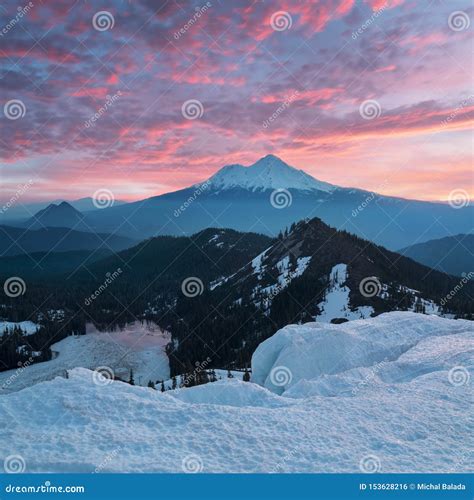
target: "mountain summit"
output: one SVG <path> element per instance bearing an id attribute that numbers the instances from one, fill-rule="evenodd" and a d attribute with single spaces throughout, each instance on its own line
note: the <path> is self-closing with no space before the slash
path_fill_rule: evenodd
<path id="1" fill-rule="evenodd" d="M 84 215 L 67 202 L 64 201 L 58 204 L 51 204 L 44 209 L 38 212 L 26 222 L 26 226 L 30 229 L 49 227 L 63 227 L 78 228 L 77 226 L 82 225 L 84 219 Z"/>
<path id="2" fill-rule="evenodd" d="M 228 348 L 219 350 L 219 362 L 226 367 L 237 358 L 244 365 L 261 342 L 285 325 L 313 322 L 324 323 L 341 323 L 351 320 L 366 319 L 384 312 L 397 310 L 440 315 L 456 315 L 469 318 L 471 313 L 471 298 L 474 288 L 472 283 L 465 283 L 464 288 L 447 302 L 446 298 L 459 283 L 459 278 L 438 272 L 344 231 L 339 231 L 316 218 L 293 225 L 239 270 L 232 269 L 210 283 L 203 294 L 196 300 L 180 294 L 176 307 L 176 314 L 171 320 L 170 328 L 176 347 L 169 365 L 176 374 L 182 366 L 193 365 L 200 359 L 206 359 L 224 343 Z M 249 318 L 249 328 L 242 327 L 243 321 Z"/>
<path id="3" fill-rule="evenodd" d="M 248 167 L 238 164 L 229 165 L 225 166 L 208 179 L 211 189 L 218 191 L 239 188 L 254 191 L 261 191 L 279 189 L 296 189 L 306 191 L 319 191 L 330 192 L 337 187 L 318 180 L 303 171 L 292 167 L 276 156 L 269 154 Z"/>
<path id="4" fill-rule="evenodd" d="M 384 196 L 371 192 L 329 184 L 318 180 L 303 171 L 290 166 L 276 156 L 267 155 L 248 167 L 239 164 L 225 166 L 206 181 L 177 191 L 126 204 L 86 213 L 89 225 L 95 232 L 121 234 L 137 240 L 156 235 L 190 235 L 209 227 L 231 228 L 243 232 L 252 231 L 274 236 L 295 222 L 316 216 L 331 226 L 348 231 L 392 249 L 402 248 L 431 239 L 445 237 L 448 233 L 471 233 L 474 207 L 470 206 L 455 210 L 447 204 L 425 202 Z M 287 192 L 277 192 L 280 188 Z"/>

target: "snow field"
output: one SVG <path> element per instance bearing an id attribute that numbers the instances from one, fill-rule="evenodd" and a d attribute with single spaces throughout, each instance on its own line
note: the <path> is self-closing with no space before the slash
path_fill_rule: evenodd
<path id="1" fill-rule="evenodd" d="M 27 471 L 109 472 L 113 471 L 186 472 L 465 472 L 474 470 L 469 437 L 473 431 L 471 371 L 474 365 L 472 323 L 410 313 L 396 312 L 340 325 L 305 324 L 287 326 L 258 347 L 252 362 L 254 384 L 230 378 L 198 387 L 161 392 L 120 382 L 97 383 L 97 374 L 82 368 L 71 370 L 69 379 L 58 378 L 0 397 L 1 459 L 13 454 L 22 456 Z M 274 377 L 275 369 L 284 367 L 292 380 L 282 386 L 282 376 Z"/>

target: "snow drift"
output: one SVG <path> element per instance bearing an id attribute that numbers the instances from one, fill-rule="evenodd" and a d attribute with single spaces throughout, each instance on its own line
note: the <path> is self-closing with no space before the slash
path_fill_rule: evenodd
<path id="1" fill-rule="evenodd" d="M 61 377 L 0 397 L 0 461 L 19 455 L 27 472 L 49 471 L 100 472 L 124 471 L 169 472 L 464 472 L 473 470 L 468 437 L 473 430 L 470 378 L 474 357 L 472 323 L 408 313 L 390 313 L 375 318 L 338 325 L 309 324 L 284 328 L 257 348 L 253 360 L 253 384 L 230 378 L 203 386 L 164 392 L 103 379 L 97 373 L 81 368 L 72 369 L 67 380 Z"/>
<path id="2" fill-rule="evenodd" d="M 327 380 L 329 376 L 349 372 L 357 378 L 356 371 L 362 376 L 366 375 L 367 369 L 374 368 L 385 373 L 397 363 L 407 378 L 414 378 L 420 372 L 411 373 L 412 368 L 422 363 L 429 349 L 440 348 L 439 355 L 442 361 L 438 366 L 439 370 L 452 367 L 453 360 L 451 356 L 448 341 L 436 338 L 442 336 L 450 336 L 462 354 L 463 361 L 467 362 L 474 346 L 473 335 L 473 323 L 469 321 L 443 319 L 435 315 L 429 316 L 406 312 L 391 312 L 366 320 L 356 320 L 338 325 L 317 323 L 310 323 L 286 326 L 260 345 L 255 352 L 252 359 L 252 381 L 280 394 L 301 383 L 322 379 Z M 412 353 L 413 349 L 418 354 L 415 358 Z M 424 341 L 423 348 L 418 347 Z M 402 358 L 405 362 L 401 368 Z"/>

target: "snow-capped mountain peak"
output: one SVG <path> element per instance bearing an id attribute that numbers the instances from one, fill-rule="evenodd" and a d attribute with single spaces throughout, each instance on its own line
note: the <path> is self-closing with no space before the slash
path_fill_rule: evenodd
<path id="1" fill-rule="evenodd" d="M 237 188 L 246 189 L 252 191 L 259 191 L 279 189 L 295 189 L 309 191 L 321 191 L 330 192 L 337 187 L 318 180 L 301 170 L 291 167 L 279 158 L 273 155 L 267 155 L 248 167 L 238 164 L 228 165 L 219 170 L 216 174 L 209 178 L 207 182 L 213 190 L 219 191 Z"/>

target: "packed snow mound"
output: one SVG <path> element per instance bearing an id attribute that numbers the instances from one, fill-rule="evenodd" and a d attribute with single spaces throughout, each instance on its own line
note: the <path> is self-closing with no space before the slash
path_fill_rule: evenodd
<path id="1" fill-rule="evenodd" d="M 200 404 L 212 404 L 227 405 L 237 407 L 256 407 L 260 406 L 268 408 L 287 406 L 290 402 L 284 398 L 278 396 L 255 384 L 251 384 L 235 379 L 227 379 L 208 384 L 192 387 L 187 390 L 177 390 L 167 393 L 176 399 L 187 403 Z"/>
<path id="2" fill-rule="evenodd" d="M 403 367 L 404 359 L 412 360 L 411 366 L 416 366 L 415 359 L 421 365 L 429 352 L 434 356 L 437 351 L 438 362 L 430 364 L 426 359 L 426 367 L 447 367 L 457 356 L 452 352 L 458 348 L 464 360 L 473 353 L 463 341 L 455 341 L 455 347 L 450 349 L 447 341 L 440 341 L 437 337 L 460 334 L 462 339 L 469 341 L 467 337 L 473 333 L 473 323 L 468 321 L 443 319 L 437 316 L 422 315 L 409 312 L 391 312 L 366 320 L 358 320 L 337 325 L 316 323 L 286 326 L 259 346 L 252 357 L 252 381 L 265 387 L 278 394 L 283 394 L 298 383 L 304 397 L 311 393 L 331 395 L 332 391 L 344 390 L 368 376 L 366 372 L 383 363 L 387 364 L 397 361 L 402 373 L 400 377 L 410 378 L 409 369 Z M 294 390 L 287 395 L 295 396 L 298 392 Z M 421 343 L 426 339 L 426 351 Z"/>
<path id="3" fill-rule="evenodd" d="M 472 328 L 467 331 L 457 334 L 438 337 L 428 337 L 422 340 L 415 346 L 400 356 L 395 362 L 384 364 L 379 371 L 379 377 L 383 382 L 390 383 L 407 382 L 424 375 L 439 371 L 450 370 L 454 367 L 462 367 L 469 372 L 474 371 L 474 337 Z"/>
<path id="4" fill-rule="evenodd" d="M 470 373 L 474 372 L 474 338 L 471 330 L 457 334 L 438 337 L 428 337 L 393 361 L 385 359 L 369 367 L 359 367 L 335 374 L 326 374 L 314 379 L 301 379 L 284 392 L 284 397 L 303 398 L 319 395 L 332 397 L 337 396 L 355 397 L 364 392 L 385 391 L 392 384 L 410 384 L 418 389 L 424 386 L 431 392 L 436 386 L 446 393 L 456 377 L 460 377 L 462 382 L 469 382 Z M 446 399 L 446 394 L 440 394 L 441 399 Z"/>

